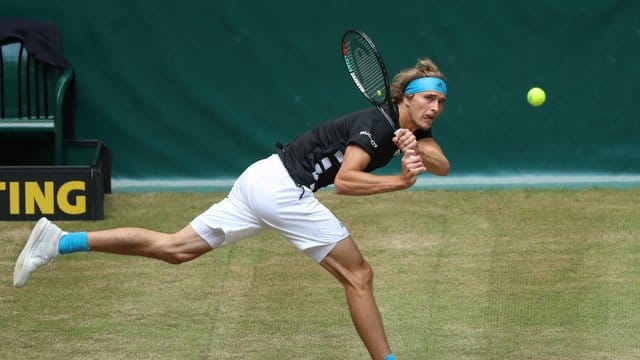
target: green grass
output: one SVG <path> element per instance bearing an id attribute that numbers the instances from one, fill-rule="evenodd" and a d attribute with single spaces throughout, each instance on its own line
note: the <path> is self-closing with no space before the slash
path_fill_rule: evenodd
<path id="1" fill-rule="evenodd" d="M 339 197 L 325 191 L 317 195 L 344 221 L 374 269 L 376 293 L 392 348 L 403 359 L 640 359 L 640 190 L 592 190 L 523 190 L 458 192 L 405 192 L 369 197 Z M 0 227 L 0 359 L 363 359 L 368 357 L 350 321 L 341 286 L 319 266 L 294 250 L 281 236 L 271 232 L 213 252 L 184 265 L 175 266 L 148 259 L 93 253 L 68 255 L 37 271 L 25 288 L 14 289 L 11 285 L 14 262 L 34 222 L 1 222 Z M 213 193 L 159 193 L 155 194 L 114 194 L 106 197 L 106 220 L 97 222 L 58 222 L 64 230 L 89 230 L 122 226 L 143 226 L 173 233 L 225 194 Z"/>

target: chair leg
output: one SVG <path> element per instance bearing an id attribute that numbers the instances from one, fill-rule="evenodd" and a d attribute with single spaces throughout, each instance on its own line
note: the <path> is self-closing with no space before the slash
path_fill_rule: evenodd
<path id="1" fill-rule="evenodd" d="M 54 141 L 54 165 L 63 165 L 64 161 L 63 156 L 63 144 L 62 139 L 58 136 L 56 134 Z"/>

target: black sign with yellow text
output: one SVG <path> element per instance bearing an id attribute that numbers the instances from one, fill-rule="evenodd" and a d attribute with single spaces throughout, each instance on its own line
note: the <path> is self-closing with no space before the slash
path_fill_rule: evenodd
<path id="1" fill-rule="evenodd" d="M 103 204 L 104 200 L 103 176 L 99 171 L 91 167 L 79 166 L 14 166 L 0 167 L 0 220 L 36 220 L 43 216 L 53 220 L 100 220 L 104 218 Z"/>

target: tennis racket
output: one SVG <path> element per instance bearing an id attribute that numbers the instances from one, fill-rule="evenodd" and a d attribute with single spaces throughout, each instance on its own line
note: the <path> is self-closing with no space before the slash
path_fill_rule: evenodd
<path id="1" fill-rule="evenodd" d="M 342 54 L 348 71 L 355 84 L 364 97 L 375 106 L 388 122 L 396 134 L 398 130 L 396 123 L 398 117 L 394 106 L 390 106 L 391 114 L 389 114 L 384 110 L 383 105 L 391 103 L 388 77 L 383 60 L 378 50 L 371 39 L 363 32 L 357 29 L 352 29 L 345 32 L 342 39 Z"/>

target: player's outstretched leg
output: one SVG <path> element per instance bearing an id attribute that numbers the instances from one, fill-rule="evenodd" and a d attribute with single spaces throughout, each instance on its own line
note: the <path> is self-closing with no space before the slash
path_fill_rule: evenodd
<path id="1" fill-rule="evenodd" d="M 189 224 L 179 231 L 172 234 L 164 233 L 142 228 L 120 228 L 89 232 L 65 232 L 45 218 L 41 218 L 36 224 L 24 248 L 19 256 L 14 269 L 14 286 L 22 287 L 36 269 L 50 262 L 59 255 L 85 251 L 95 251 L 115 254 L 143 256 L 161 260 L 173 264 L 178 264 L 192 260 L 213 249 Z"/>
<path id="2" fill-rule="evenodd" d="M 373 272 L 370 265 L 365 261 L 352 238 L 348 237 L 337 244 L 334 248 L 320 264 L 337 278 L 343 284 L 352 320 L 360 337 L 373 360 L 395 359 L 387 341 L 381 317 L 376 304 L 373 293 Z"/>
<path id="3" fill-rule="evenodd" d="M 27 281 L 32 273 L 38 268 L 48 263 L 54 258 L 59 255 L 58 244 L 59 240 L 65 233 L 60 228 L 43 217 L 37 222 L 32 231 L 24 248 L 18 258 L 14 269 L 13 282 L 15 287 L 22 287 Z"/>

